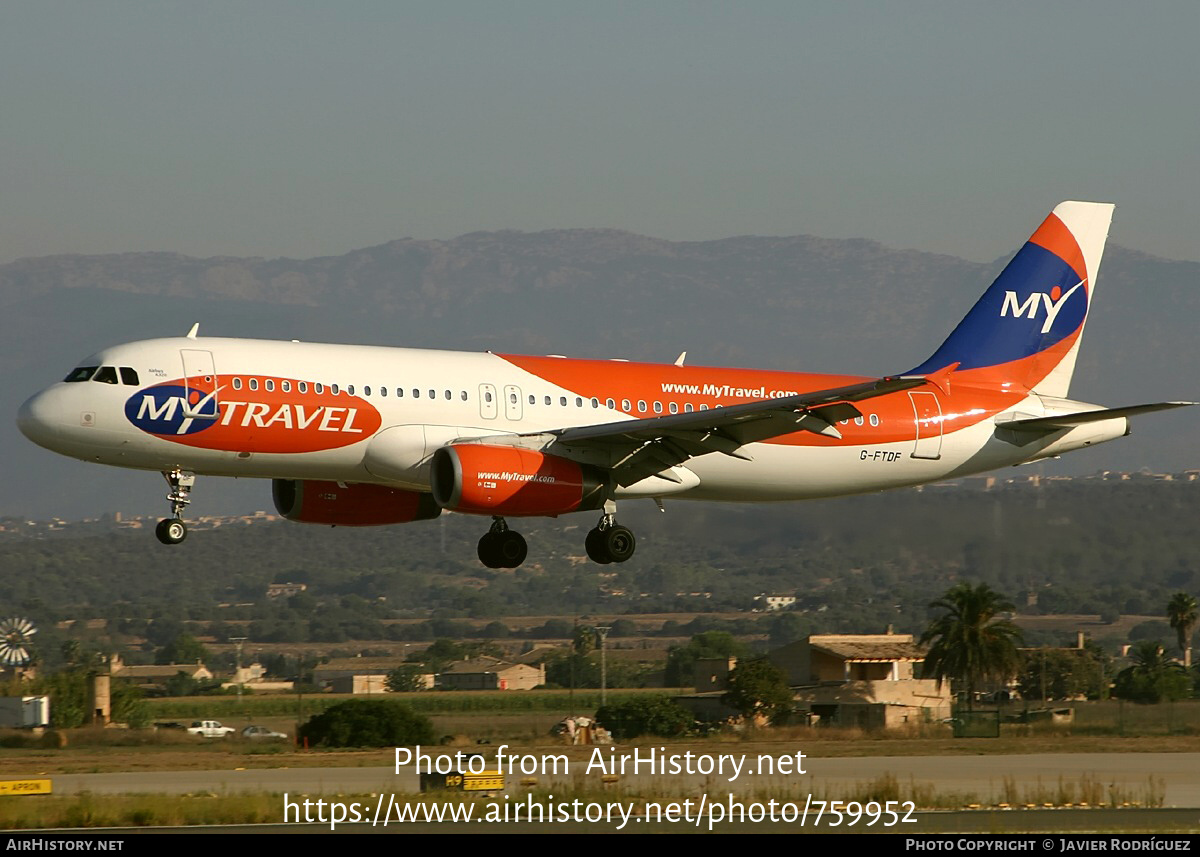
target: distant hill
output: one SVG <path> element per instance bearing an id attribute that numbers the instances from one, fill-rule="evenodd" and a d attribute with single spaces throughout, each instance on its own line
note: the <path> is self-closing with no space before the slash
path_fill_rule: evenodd
<path id="1" fill-rule="evenodd" d="M 703 242 L 672 242 L 614 230 L 555 230 L 536 233 L 473 233 L 447 241 L 399 240 L 337 256 L 303 260 L 219 257 L 198 259 L 163 252 L 23 259 L 0 266 L 0 408 L 0 438 L 13 453 L 0 459 L 0 514 L 85 514 L 103 511 L 156 512 L 162 505 L 154 478 L 83 467 L 30 448 L 10 419 L 24 397 L 64 374 L 87 354 L 110 343 L 182 333 L 199 320 L 202 334 L 615 357 L 668 362 L 686 348 L 691 363 L 874 374 L 903 372 L 931 353 L 1007 260 L 982 265 L 949 256 L 888 248 L 872 241 L 750 236 Z M 1111 404 L 1200 396 L 1194 328 L 1200 305 L 1200 263 L 1168 261 L 1110 245 L 1072 395 Z M 1149 467 L 1173 471 L 1196 466 L 1194 415 L 1184 412 L 1139 420 L 1138 437 L 1083 456 L 1076 469 Z M 205 480 L 196 493 L 197 513 L 262 508 L 269 503 L 264 485 L 241 488 Z"/>

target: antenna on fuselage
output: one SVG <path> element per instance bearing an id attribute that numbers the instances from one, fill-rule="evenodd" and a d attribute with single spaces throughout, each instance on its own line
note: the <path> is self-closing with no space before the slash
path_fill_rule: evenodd
<path id="1" fill-rule="evenodd" d="M 197 337 L 199 326 L 199 322 L 195 322 L 192 326 L 189 331 L 186 335 L 186 338 L 192 339 L 196 339 Z"/>
<path id="2" fill-rule="evenodd" d="M 679 366 L 683 366 L 686 358 L 687 353 L 686 350 L 681 352 L 678 358 L 674 361 L 674 365 Z"/>

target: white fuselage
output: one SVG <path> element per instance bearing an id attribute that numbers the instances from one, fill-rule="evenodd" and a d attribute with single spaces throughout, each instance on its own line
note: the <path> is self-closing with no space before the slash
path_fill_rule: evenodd
<path id="1" fill-rule="evenodd" d="M 604 361 L 583 361 L 413 349 L 231 339 L 181 337 L 132 343 L 103 350 L 80 365 L 117 369 L 114 381 L 58 382 L 24 404 L 19 420 L 22 430 L 39 445 L 84 460 L 124 467 L 238 477 L 323 480 L 390 485 L 418 491 L 429 491 L 429 458 L 437 448 L 454 441 L 494 437 L 537 448 L 543 432 L 706 409 L 846 384 L 863 378 Z M 1004 440 L 994 427 L 998 416 L 1038 417 L 1079 407 L 1071 402 L 1044 403 L 1036 394 L 960 388 L 900 392 L 861 403 L 862 417 L 838 423 L 839 439 L 801 432 L 746 446 L 739 458 L 717 453 L 696 456 L 675 469 L 679 480 L 652 479 L 616 490 L 616 495 L 743 501 L 784 500 L 857 493 L 921 483 L 1027 461 L 1124 434 L 1124 418 L 1090 424 L 1085 440 L 1078 429 L 1021 445 Z"/>

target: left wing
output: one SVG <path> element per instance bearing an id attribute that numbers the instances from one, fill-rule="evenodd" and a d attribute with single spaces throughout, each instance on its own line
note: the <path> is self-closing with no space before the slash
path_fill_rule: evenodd
<path id="1" fill-rule="evenodd" d="M 626 487 L 653 475 L 674 482 L 680 481 L 669 469 L 693 457 L 718 452 L 749 461 L 752 457 L 742 449 L 745 445 L 801 430 L 836 438 L 841 436 L 834 423 L 862 415 L 853 403 L 920 386 L 933 381 L 925 376 L 885 377 L 849 386 L 680 414 L 555 430 L 536 434 L 540 438 L 549 437 L 558 454 L 590 460 L 610 469 L 617 484 Z"/>
<path id="2" fill-rule="evenodd" d="M 1094 422 L 1146 413 L 1195 405 L 1195 402 L 1177 401 L 1114 408 L 1100 408 L 1067 414 L 1057 414 L 1045 417 L 1035 418 L 1012 419 L 996 423 L 997 427 L 1017 431 L 1040 433 L 1048 433 Z"/>

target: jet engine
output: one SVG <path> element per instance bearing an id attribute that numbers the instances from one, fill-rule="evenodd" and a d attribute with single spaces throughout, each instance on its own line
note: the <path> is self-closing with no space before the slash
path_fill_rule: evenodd
<path id="1" fill-rule="evenodd" d="M 346 526 L 373 526 L 405 523 L 439 517 L 441 511 L 430 494 L 410 491 L 371 484 L 342 484 L 326 481 L 273 479 L 272 484 L 273 501 L 278 512 L 289 520 L 305 523 Z"/>
<path id="2" fill-rule="evenodd" d="M 431 475 L 432 497 L 441 508 L 457 512 L 503 516 L 554 516 L 565 513 L 601 508 L 608 494 L 604 471 L 557 456 L 522 448 L 481 444 L 456 444 L 439 448 L 434 454 Z"/>

